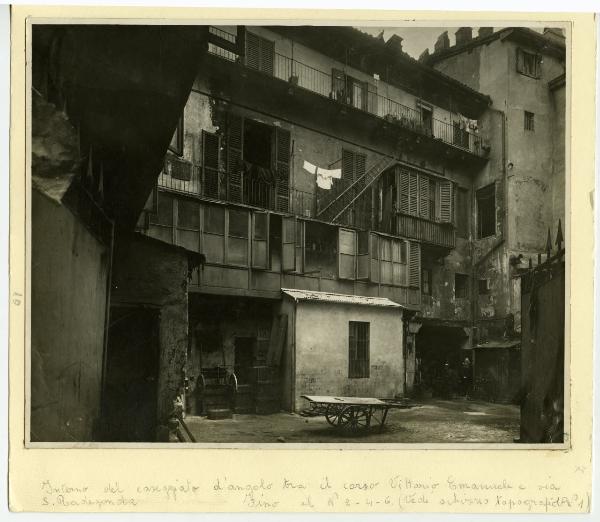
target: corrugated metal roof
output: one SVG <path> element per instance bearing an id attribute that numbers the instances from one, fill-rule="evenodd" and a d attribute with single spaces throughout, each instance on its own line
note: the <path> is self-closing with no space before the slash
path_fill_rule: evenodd
<path id="1" fill-rule="evenodd" d="M 484 343 L 478 344 L 474 347 L 480 349 L 489 348 L 513 348 L 519 346 L 522 342 L 519 340 L 504 340 L 502 341 L 491 341 Z"/>
<path id="2" fill-rule="evenodd" d="M 328 302 L 342 304 L 346 304 L 395 308 L 403 308 L 403 307 L 387 298 L 379 297 L 371 297 L 352 295 L 315 291 L 295 289 L 289 289 L 281 288 L 282 292 L 297 301 L 309 301 Z"/>

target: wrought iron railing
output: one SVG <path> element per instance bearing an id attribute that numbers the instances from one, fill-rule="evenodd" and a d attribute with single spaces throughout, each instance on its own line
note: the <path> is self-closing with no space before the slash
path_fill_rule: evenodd
<path id="1" fill-rule="evenodd" d="M 286 210 L 293 215 L 308 217 L 315 217 L 317 207 L 315 194 L 295 189 L 289 189 L 286 209 L 281 209 L 281 187 L 278 194 L 280 198 L 279 205 L 276 200 L 276 185 L 254 179 L 242 172 L 242 190 L 234 195 L 228 191 L 225 182 L 226 176 L 224 172 L 217 172 L 206 168 L 204 173 L 201 166 L 169 154 L 165 159 L 165 165 L 157 180 L 158 187 L 170 191 L 204 198 L 243 204 L 269 210 Z"/>
<path id="2" fill-rule="evenodd" d="M 365 84 L 358 84 L 346 79 L 333 79 L 332 73 L 320 70 L 279 53 L 274 53 L 274 67 L 260 71 L 296 86 L 379 117 L 402 127 L 467 151 L 478 156 L 483 156 L 487 153 L 483 138 L 478 134 L 461 126 L 460 122 L 448 122 L 433 118 L 424 111 L 408 107 L 392 99 L 374 92 L 369 92 Z M 236 62 L 241 61 L 238 56 L 211 43 L 208 52 L 223 59 Z M 236 36 L 217 29 L 220 37 L 229 41 Z M 225 33 L 225 37 L 219 33 Z"/>

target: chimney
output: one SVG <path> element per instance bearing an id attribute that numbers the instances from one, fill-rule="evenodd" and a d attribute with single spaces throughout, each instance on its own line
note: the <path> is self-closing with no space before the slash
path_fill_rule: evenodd
<path id="1" fill-rule="evenodd" d="M 456 40 L 456 46 L 461 45 L 470 42 L 472 39 L 472 27 L 461 27 L 455 32 Z"/>
<path id="2" fill-rule="evenodd" d="M 450 46 L 448 34 L 448 31 L 445 31 L 439 35 L 437 40 L 434 46 L 434 52 L 442 51 L 449 48 Z"/>
<path id="3" fill-rule="evenodd" d="M 493 27 L 480 27 L 478 30 L 478 37 L 482 38 L 490 35 L 493 34 L 494 30 Z"/>
<path id="4" fill-rule="evenodd" d="M 418 61 L 422 63 L 426 63 L 430 55 L 429 50 L 428 48 L 421 53 L 418 59 Z"/>
<path id="5" fill-rule="evenodd" d="M 386 43 L 386 48 L 393 52 L 397 54 L 403 54 L 402 44 L 403 38 L 395 34 L 393 34 Z"/>
<path id="6" fill-rule="evenodd" d="M 561 28 L 549 28 L 545 27 L 543 32 L 544 36 L 548 39 L 557 42 L 564 43 L 565 39 L 564 33 Z"/>

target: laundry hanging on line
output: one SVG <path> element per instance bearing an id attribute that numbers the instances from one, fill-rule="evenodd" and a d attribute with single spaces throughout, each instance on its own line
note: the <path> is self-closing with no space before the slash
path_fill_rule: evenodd
<path id="1" fill-rule="evenodd" d="M 317 166 L 305 160 L 302 168 L 311 174 L 316 174 L 316 181 L 318 187 L 326 190 L 331 190 L 333 183 L 333 179 L 341 179 L 342 173 L 341 169 L 325 169 Z"/>

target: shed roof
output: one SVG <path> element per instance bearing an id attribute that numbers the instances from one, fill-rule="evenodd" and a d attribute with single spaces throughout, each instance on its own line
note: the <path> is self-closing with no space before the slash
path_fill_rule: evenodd
<path id="1" fill-rule="evenodd" d="M 404 308 L 399 304 L 394 302 L 387 298 L 379 297 L 370 297 L 335 293 L 295 289 L 289 289 L 281 288 L 282 292 L 296 301 L 306 301 L 327 302 L 341 304 L 345 304 L 394 308 Z"/>
<path id="2" fill-rule="evenodd" d="M 474 347 L 478 349 L 493 348 L 515 348 L 520 346 L 521 341 L 517 339 L 506 339 L 508 340 L 494 341 L 489 341 L 485 343 L 479 343 Z"/>

